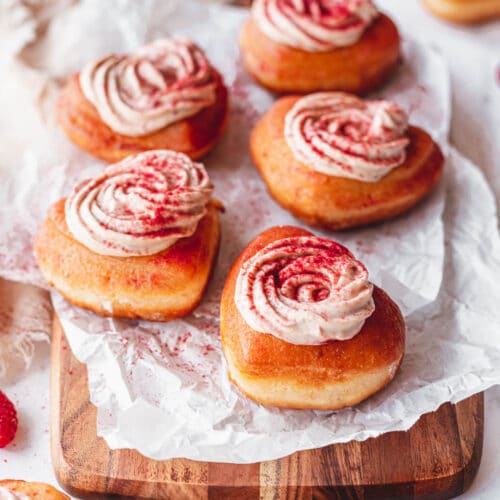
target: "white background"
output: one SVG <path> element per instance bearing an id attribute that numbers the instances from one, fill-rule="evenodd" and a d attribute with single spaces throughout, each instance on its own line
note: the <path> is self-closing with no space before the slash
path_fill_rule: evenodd
<path id="1" fill-rule="evenodd" d="M 453 115 L 451 131 L 451 143 L 483 169 L 493 186 L 498 200 L 500 199 L 500 176 L 495 177 L 496 170 L 500 168 L 500 145 L 492 142 L 500 136 L 500 82 L 494 82 L 500 62 L 500 21 L 473 28 L 462 28 L 446 24 L 428 15 L 416 0 L 377 0 L 381 8 L 391 14 L 403 31 L 425 39 L 440 49 L 449 63 L 453 82 Z M 7 449 L 0 450 L 0 478 L 14 478 L 43 481 L 56 485 L 50 458 L 49 435 L 49 346 L 42 344 L 37 346 L 33 365 L 17 382 L 8 382 L 2 386 L 17 406 L 20 420 L 20 428 L 14 444 Z M 500 498 L 500 454 L 497 447 L 500 442 L 500 388 L 493 388 L 486 392 L 486 419 L 484 448 L 482 462 L 478 475 L 471 488 L 462 498 L 487 499 Z"/>

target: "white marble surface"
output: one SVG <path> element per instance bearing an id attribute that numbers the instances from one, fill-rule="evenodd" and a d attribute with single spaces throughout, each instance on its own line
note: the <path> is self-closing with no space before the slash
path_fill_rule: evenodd
<path id="1" fill-rule="evenodd" d="M 412 32 L 414 36 L 426 39 L 442 51 L 449 63 L 452 76 L 454 97 L 451 141 L 460 151 L 473 160 L 483 169 L 493 186 L 498 200 L 500 200 L 500 176 L 494 175 L 500 167 L 500 144 L 498 140 L 500 125 L 500 83 L 495 79 L 500 63 L 500 21 L 472 28 L 462 28 L 444 23 L 427 14 L 416 0 L 378 0 L 379 5 L 393 16 L 403 32 Z M 12 377 L 1 384 L 3 389 L 15 403 L 19 413 L 20 425 L 19 432 L 13 445 L 0 451 L 0 478 L 15 478 L 56 483 L 50 460 L 49 435 L 49 347 L 41 343 L 37 348 L 33 364 L 28 372 L 19 377 Z M 486 420 L 483 456 L 478 475 L 471 488 L 461 498 L 486 500 L 500 498 L 500 454 L 497 447 L 500 442 L 500 388 L 496 387 L 486 392 Z"/>

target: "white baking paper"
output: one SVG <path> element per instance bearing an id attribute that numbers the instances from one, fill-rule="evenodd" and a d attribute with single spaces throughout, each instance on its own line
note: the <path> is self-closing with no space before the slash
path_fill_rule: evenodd
<path id="1" fill-rule="evenodd" d="M 103 166 L 71 145 L 54 123 L 53 104 L 60 82 L 88 60 L 112 51 L 129 51 L 165 33 L 188 35 L 197 40 L 223 74 L 231 92 L 232 114 L 229 130 L 219 146 L 204 161 L 227 211 L 222 217 L 222 242 L 216 273 L 199 308 L 183 320 L 163 324 L 101 318 L 70 305 L 54 292 L 53 299 L 75 356 L 87 364 L 91 399 L 98 409 L 98 433 L 113 447 L 135 448 L 147 456 L 158 459 L 185 457 L 200 460 L 245 463 L 277 458 L 301 449 L 375 436 L 383 432 L 409 428 L 419 416 L 446 401 L 457 401 L 500 382 L 500 343 L 496 305 L 500 299 L 500 259 L 495 207 L 491 192 L 478 170 L 452 150 L 443 183 L 427 200 L 405 216 L 371 228 L 340 233 L 321 233 L 345 243 L 369 268 L 372 281 L 384 288 L 400 304 L 408 323 L 407 354 L 400 373 L 389 387 L 357 408 L 333 412 L 289 411 L 263 407 L 247 399 L 228 381 L 218 335 L 218 308 L 220 293 L 229 266 L 252 237 L 273 224 L 300 224 L 270 199 L 248 156 L 248 133 L 260 114 L 267 109 L 275 97 L 253 84 L 240 65 L 236 40 L 239 27 L 247 14 L 246 10 L 194 2 L 122 1 L 111 3 L 88 0 L 61 10 L 47 28 L 45 37 L 22 53 L 5 74 L 7 92 L 0 96 L 0 104 L 15 112 L 14 96 L 22 96 L 25 115 L 0 116 L 0 125 L 8 125 L 5 154 L 1 159 L 5 181 L 0 187 L 0 273 L 12 279 L 42 283 L 31 254 L 31 239 L 49 204 L 67 193 L 76 181 L 98 172 Z M 405 63 L 397 77 L 381 94 L 393 98 L 410 112 L 411 122 L 427 129 L 448 153 L 449 86 L 447 69 L 438 53 L 409 39 L 404 45 Z"/>

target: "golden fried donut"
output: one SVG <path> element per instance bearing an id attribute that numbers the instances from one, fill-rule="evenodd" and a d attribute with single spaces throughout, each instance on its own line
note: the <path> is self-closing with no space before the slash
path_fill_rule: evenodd
<path id="1" fill-rule="evenodd" d="M 271 90 L 282 93 L 307 93 L 322 90 L 341 90 L 361 94 L 366 93 L 378 87 L 387 81 L 398 66 L 401 58 L 399 33 L 391 19 L 382 13 L 355 44 L 323 52 L 309 52 L 276 42 L 260 30 L 255 21 L 251 17 L 245 24 L 240 35 L 240 44 L 243 61 L 250 75 L 262 85 Z"/>
<path id="2" fill-rule="evenodd" d="M 196 185 L 193 189 L 194 202 L 183 200 L 183 211 L 191 204 L 191 208 L 177 217 L 174 211 L 167 210 L 160 223 L 172 225 L 163 229 L 145 227 L 143 234 L 127 248 L 130 229 L 137 230 L 137 221 L 146 215 L 155 201 L 147 204 L 143 212 L 136 208 L 128 227 L 119 234 L 121 218 L 134 208 L 131 204 L 115 217 L 106 190 L 120 193 L 121 189 L 144 196 L 144 183 L 150 182 L 145 174 L 143 180 L 134 176 L 129 184 L 120 184 L 124 168 L 137 157 L 130 157 L 120 163 L 109 166 L 97 180 L 91 180 L 67 200 L 59 200 L 49 210 L 48 216 L 39 229 L 34 244 L 35 257 L 46 280 L 60 292 L 71 303 L 105 316 L 139 318 L 154 321 L 164 321 L 185 316 L 197 306 L 207 285 L 217 254 L 220 237 L 219 210 L 221 206 L 218 202 L 199 200 L 200 193 L 209 198 L 212 190 L 203 191 Z M 107 230 L 94 241 L 84 230 L 96 221 L 87 222 L 88 217 L 86 205 L 90 199 L 94 204 L 88 212 L 102 211 L 106 213 L 97 223 L 118 227 L 110 237 Z M 146 187 L 155 197 L 158 191 L 151 182 Z M 148 220 L 150 227 L 161 218 L 155 213 L 153 221 Z M 169 246 L 160 251 L 164 235 Z M 120 247 L 122 235 L 126 236 L 124 248 Z M 165 205 L 172 198 L 167 191 Z M 161 211 L 164 207 L 153 205 L 153 209 Z M 100 192 L 94 202 L 93 197 L 99 188 Z M 84 199 L 77 198 L 83 190 Z M 173 245 L 168 239 L 175 236 Z M 112 237 L 116 242 L 110 243 Z M 143 153 L 140 157 L 151 153 Z"/>
<path id="3" fill-rule="evenodd" d="M 349 340 L 334 340 L 321 345 L 298 345 L 287 342 L 273 335 L 256 331 L 245 321 L 235 302 L 235 292 L 239 273 L 245 263 L 268 245 L 287 238 L 313 236 L 308 231 L 289 226 L 271 228 L 261 234 L 248 245 L 231 268 L 221 297 L 221 339 L 230 379 L 249 397 L 263 404 L 287 408 L 331 410 L 354 405 L 381 389 L 393 379 L 404 357 L 405 325 L 397 305 L 379 288 L 373 287 L 374 310 L 357 334 Z M 307 266 L 310 273 L 312 266 Z"/>
<path id="4" fill-rule="evenodd" d="M 449 21 L 460 23 L 473 23 L 483 21 L 500 17 L 500 0 L 423 0 L 423 2 L 430 11 L 436 15 Z"/>
<path id="5" fill-rule="evenodd" d="M 69 496 L 59 491 L 50 485 L 44 483 L 34 482 L 28 482 L 21 480 L 6 479 L 4 480 L 0 480 L 0 495 L 2 488 L 6 489 L 10 493 L 14 494 L 18 493 L 26 496 L 31 499 L 44 500 L 70 500 Z"/>
<path id="6" fill-rule="evenodd" d="M 410 126 L 407 131 L 409 143 L 406 149 L 406 158 L 403 164 L 393 170 L 376 182 L 366 182 L 352 178 L 330 175 L 314 170 L 296 158 L 285 138 L 285 120 L 288 113 L 301 98 L 296 96 L 288 96 L 279 99 L 261 119 L 252 132 L 250 143 L 250 149 L 253 160 L 273 198 L 282 206 L 309 225 L 336 230 L 382 221 L 403 213 L 423 199 L 434 187 L 441 177 L 444 161 L 441 151 L 426 132 L 419 128 Z"/>
<path id="7" fill-rule="evenodd" d="M 126 123 L 119 131 L 115 130 L 103 120 L 96 106 L 84 95 L 80 81 L 80 73 L 75 74 L 68 82 L 61 92 L 56 105 L 56 113 L 58 122 L 72 141 L 81 148 L 96 157 L 111 163 L 118 161 L 131 154 L 157 149 L 169 149 L 184 153 L 193 159 L 200 158 L 212 149 L 219 140 L 226 128 L 229 116 L 228 93 L 221 76 L 214 68 L 208 67 L 213 94 L 211 103 L 192 114 L 174 121 L 166 126 L 155 129 L 143 134 L 135 130 L 133 136 L 125 133 L 131 123 L 137 120 L 137 116 L 133 116 L 130 123 Z M 156 104 L 151 104 L 153 111 Z M 195 87 L 193 94 L 199 90 Z M 182 94 L 182 87 L 178 93 Z M 131 127 L 133 131 L 137 125 Z M 186 107 L 191 103 L 187 102 Z"/>

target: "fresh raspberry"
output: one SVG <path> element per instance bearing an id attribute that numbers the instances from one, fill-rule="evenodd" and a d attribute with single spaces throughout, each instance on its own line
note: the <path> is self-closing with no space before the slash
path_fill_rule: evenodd
<path id="1" fill-rule="evenodd" d="M 0 448 L 4 448 L 6 446 L 13 440 L 17 430 L 18 424 L 17 413 L 13 404 L 1 390 L 0 392 Z"/>

